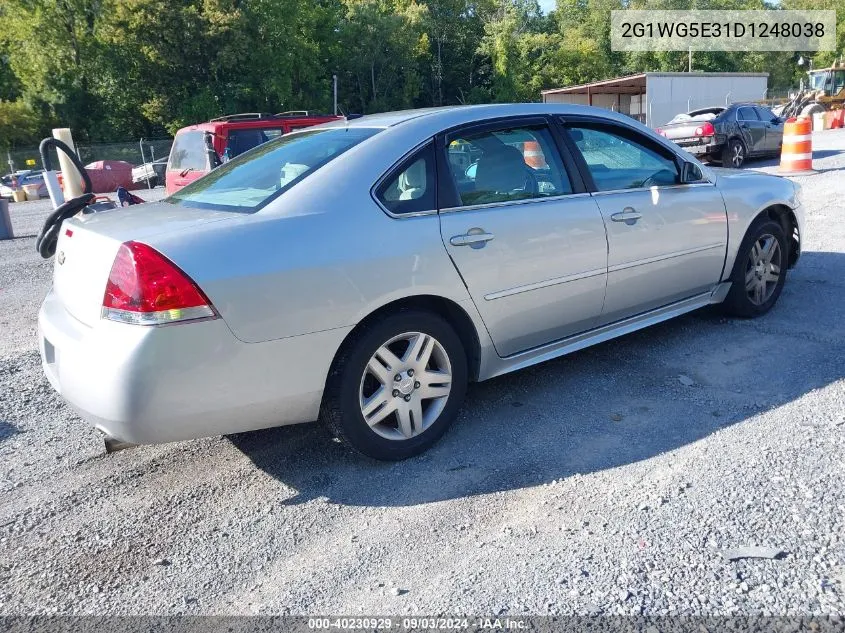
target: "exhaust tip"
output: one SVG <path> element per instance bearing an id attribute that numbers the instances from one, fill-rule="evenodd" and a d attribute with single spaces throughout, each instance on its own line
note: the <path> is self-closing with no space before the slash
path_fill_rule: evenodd
<path id="1" fill-rule="evenodd" d="M 137 444 L 135 444 L 123 441 L 106 434 L 104 434 L 104 446 L 106 454 L 110 454 L 137 446 Z"/>

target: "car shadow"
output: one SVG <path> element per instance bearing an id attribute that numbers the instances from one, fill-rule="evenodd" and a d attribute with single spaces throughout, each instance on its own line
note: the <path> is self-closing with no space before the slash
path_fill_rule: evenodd
<path id="1" fill-rule="evenodd" d="M 807 252 L 790 275 L 778 305 L 765 317 L 754 320 L 727 319 L 712 307 L 546 363 L 471 386 L 464 407 L 454 427 L 429 452 L 401 463 L 380 463 L 358 455 L 330 439 L 319 424 L 293 426 L 230 436 L 230 441 L 263 471 L 297 492 L 285 503 L 302 503 L 322 496 L 333 503 L 358 506 L 406 506 L 535 486 L 579 474 L 593 473 L 645 460 L 700 440 L 722 428 L 744 422 L 756 414 L 782 405 L 845 377 L 845 325 L 837 315 L 845 312 L 845 253 Z"/>

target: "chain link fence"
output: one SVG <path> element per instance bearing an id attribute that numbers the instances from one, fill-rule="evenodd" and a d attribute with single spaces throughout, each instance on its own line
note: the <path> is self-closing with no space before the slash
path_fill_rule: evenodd
<path id="1" fill-rule="evenodd" d="M 111 160 L 125 161 L 135 166 L 168 158 L 173 138 L 157 138 L 123 142 L 98 144 L 76 143 L 76 149 L 84 166 L 98 161 Z M 37 147 L 10 149 L 2 159 L 6 164 L 0 172 L 7 173 L 16 170 L 43 168 L 40 154 Z M 59 169 L 54 149 L 50 151 L 54 169 Z"/>

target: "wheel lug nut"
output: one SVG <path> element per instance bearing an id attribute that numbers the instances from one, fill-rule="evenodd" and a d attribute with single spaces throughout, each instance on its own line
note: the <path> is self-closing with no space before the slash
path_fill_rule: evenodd
<path id="1" fill-rule="evenodd" d="M 404 400 L 407 402 L 411 400 L 411 395 L 409 394 L 404 396 Z"/>
<path id="2" fill-rule="evenodd" d="M 419 389 L 421 385 L 422 384 L 418 381 L 415 381 L 414 386 L 415 389 Z"/>
<path id="3" fill-rule="evenodd" d="M 393 397 L 398 397 L 400 394 L 399 390 L 394 389 L 392 392 Z"/>
<path id="4" fill-rule="evenodd" d="M 413 369 L 409 369 L 408 368 L 407 373 L 409 377 L 414 375 L 414 371 Z"/>
<path id="5" fill-rule="evenodd" d="M 402 378 L 401 374 L 396 374 L 394 378 L 395 383 L 396 382 L 400 382 L 402 379 Z"/>

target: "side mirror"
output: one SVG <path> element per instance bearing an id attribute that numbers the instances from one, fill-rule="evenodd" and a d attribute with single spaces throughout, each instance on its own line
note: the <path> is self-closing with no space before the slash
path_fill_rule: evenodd
<path id="1" fill-rule="evenodd" d="M 681 184 L 688 184 L 702 181 L 704 178 L 703 174 L 699 166 L 694 163 L 689 162 L 685 162 L 682 168 L 681 175 Z"/>
<path id="2" fill-rule="evenodd" d="M 772 124 L 779 125 L 782 121 L 780 117 L 773 117 L 771 121 Z"/>

